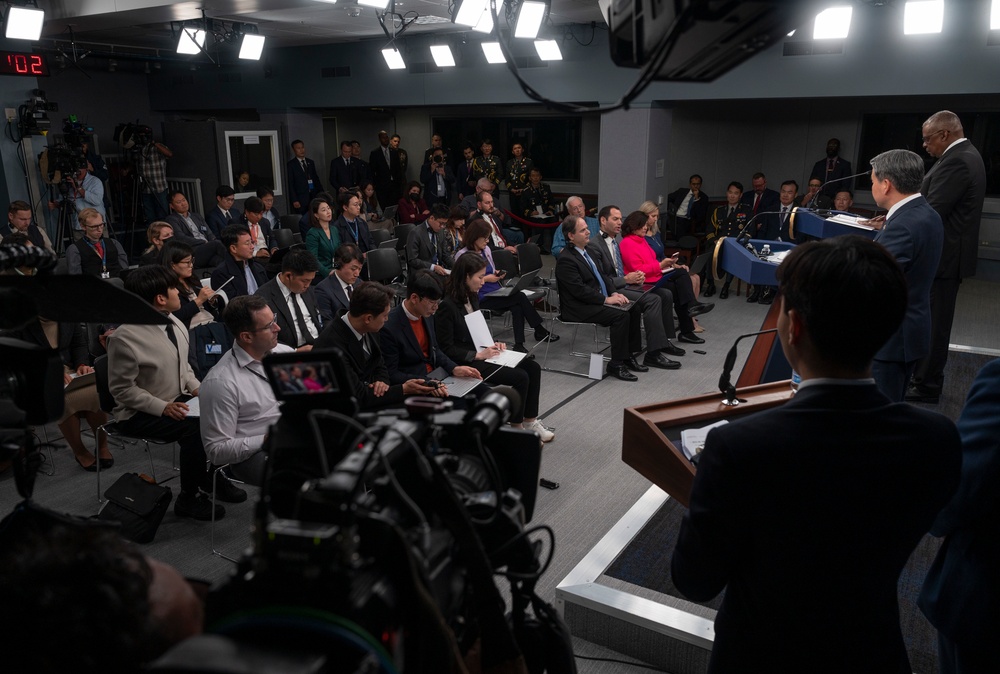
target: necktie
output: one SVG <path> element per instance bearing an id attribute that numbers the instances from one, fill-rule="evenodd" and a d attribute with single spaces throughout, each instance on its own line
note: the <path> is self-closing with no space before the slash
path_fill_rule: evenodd
<path id="1" fill-rule="evenodd" d="M 346 293 L 348 300 L 349 304 L 351 300 L 353 292 L 353 287 L 349 285 L 347 286 L 346 287 Z"/>
<path id="2" fill-rule="evenodd" d="M 314 341 L 312 336 L 308 329 L 303 312 L 302 311 L 299 302 L 300 295 L 296 293 L 291 293 L 290 295 L 296 318 L 296 322 L 302 335 L 303 344 L 312 344 Z"/>
<path id="3" fill-rule="evenodd" d="M 171 321 L 165 327 L 166 333 L 168 338 L 174 346 L 175 350 L 179 350 L 177 339 L 174 330 L 174 326 Z"/>
<path id="4" fill-rule="evenodd" d="M 494 236 L 499 240 L 501 247 L 506 247 L 507 245 L 505 240 L 500 229 L 491 216 L 487 214 L 484 214 L 487 220 L 490 224 L 494 232 Z"/>
<path id="5" fill-rule="evenodd" d="M 753 206 L 753 213 L 756 214 L 757 212 L 761 196 L 761 195 L 762 194 L 759 193 L 755 194 L 755 198 Z"/>
<path id="6" fill-rule="evenodd" d="M 436 242 L 435 234 L 429 230 L 429 242 L 431 249 L 432 253 L 432 257 L 431 261 L 433 265 L 438 263 L 438 256 Z"/>
<path id="7" fill-rule="evenodd" d="M 232 220 L 232 217 L 229 211 L 227 211 L 229 210 L 225 211 L 226 222 L 231 224 Z"/>
<path id="8" fill-rule="evenodd" d="M 258 288 L 258 285 L 250 267 L 246 262 L 244 268 L 245 272 L 245 276 L 247 284 L 247 291 L 249 295 L 255 294 Z"/>
<path id="9" fill-rule="evenodd" d="M 786 206 L 782 206 L 781 211 L 781 222 L 783 226 L 786 223 L 788 215 L 788 207 Z"/>
<path id="10" fill-rule="evenodd" d="M 472 162 L 473 161 L 469 160 L 467 162 L 467 171 L 471 176 L 472 168 Z"/>
<path id="11" fill-rule="evenodd" d="M 103 260 L 104 258 L 104 248 L 103 243 L 99 240 L 94 244 L 94 248 L 97 253 Z"/>
<path id="12" fill-rule="evenodd" d="M 306 163 L 304 159 L 301 159 L 300 162 L 302 169 L 304 173 L 307 173 L 307 167 Z"/>
<path id="13" fill-rule="evenodd" d="M 586 251 L 583 251 L 584 258 L 590 267 L 592 272 L 599 283 L 602 293 L 606 297 L 608 297 L 607 287 L 601 275 L 599 274 L 595 264 Z"/>

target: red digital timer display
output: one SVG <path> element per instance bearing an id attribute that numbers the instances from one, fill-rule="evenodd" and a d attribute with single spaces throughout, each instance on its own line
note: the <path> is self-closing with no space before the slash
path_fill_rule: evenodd
<path id="1" fill-rule="evenodd" d="M 49 77 L 49 69 L 45 57 L 39 54 L 0 51 L 0 75 L 18 75 L 38 77 Z"/>

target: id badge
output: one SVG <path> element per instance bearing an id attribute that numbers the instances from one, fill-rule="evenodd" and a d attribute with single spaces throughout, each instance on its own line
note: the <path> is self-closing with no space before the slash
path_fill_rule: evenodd
<path id="1" fill-rule="evenodd" d="M 313 180 L 309 179 L 307 182 L 308 186 L 308 188 L 310 191 L 314 189 L 314 184 Z"/>
<path id="2" fill-rule="evenodd" d="M 205 345 L 205 351 L 207 355 L 222 355 L 222 345 L 215 343 Z"/>
<path id="3" fill-rule="evenodd" d="M 109 272 L 105 271 L 104 270 L 101 274 L 101 278 L 104 279 L 108 279 L 111 277 Z"/>

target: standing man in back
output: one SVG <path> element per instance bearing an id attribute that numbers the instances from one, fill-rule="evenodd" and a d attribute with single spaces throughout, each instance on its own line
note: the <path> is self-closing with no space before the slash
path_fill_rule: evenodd
<path id="1" fill-rule="evenodd" d="M 299 139 L 294 139 L 291 144 L 294 155 L 286 164 L 289 187 L 289 198 L 293 212 L 306 213 L 310 202 L 323 188 L 313 160 L 306 157 L 306 148 L 304 142 Z"/>

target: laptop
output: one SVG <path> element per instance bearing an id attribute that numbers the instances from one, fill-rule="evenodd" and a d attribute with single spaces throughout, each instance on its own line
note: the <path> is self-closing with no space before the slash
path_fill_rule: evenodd
<path id="1" fill-rule="evenodd" d="M 513 286 L 503 287 L 497 290 L 486 294 L 484 297 L 507 297 L 514 293 L 529 290 L 537 277 L 541 269 L 536 270 L 524 273 L 519 277 Z"/>

